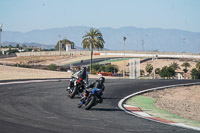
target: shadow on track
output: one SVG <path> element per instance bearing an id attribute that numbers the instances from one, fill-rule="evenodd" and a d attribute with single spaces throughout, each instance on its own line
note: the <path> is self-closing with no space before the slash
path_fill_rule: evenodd
<path id="1" fill-rule="evenodd" d="M 89 110 L 94 111 L 123 111 L 123 110 L 115 108 L 92 108 Z"/>
<path id="2" fill-rule="evenodd" d="M 124 98 L 114 97 L 103 97 L 103 99 L 122 99 Z"/>

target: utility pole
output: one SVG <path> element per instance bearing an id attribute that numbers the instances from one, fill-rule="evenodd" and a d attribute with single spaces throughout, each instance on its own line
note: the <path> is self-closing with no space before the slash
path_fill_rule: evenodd
<path id="1" fill-rule="evenodd" d="M 125 45 L 126 37 L 123 37 L 124 45 L 124 52 L 123 65 L 123 78 L 125 78 Z"/>
<path id="2" fill-rule="evenodd" d="M 158 55 L 154 55 L 156 56 L 153 56 L 152 61 L 153 61 L 154 73 L 154 77 L 153 77 L 155 80 L 155 71 L 156 67 L 155 69 L 156 65 L 155 67 L 155 62 L 158 58 Z"/>
<path id="3" fill-rule="evenodd" d="M 0 24 L 0 56 L 2 54 L 1 47 L 1 39 L 2 27 L 4 25 Z"/>
<path id="4" fill-rule="evenodd" d="M 144 40 L 142 38 L 141 42 L 142 42 L 141 46 L 142 44 L 142 51 L 144 51 Z"/>
<path id="5" fill-rule="evenodd" d="M 61 57 L 61 45 L 60 41 L 62 41 L 60 39 L 61 35 L 59 35 L 59 54 Z"/>

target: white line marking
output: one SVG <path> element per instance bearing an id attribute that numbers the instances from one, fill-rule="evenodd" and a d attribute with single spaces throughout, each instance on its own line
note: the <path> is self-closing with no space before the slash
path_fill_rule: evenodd
<path id="1" fill-rule="evenodd" d="M 4 85 L 13 84 L 17 84 L 30 83 L 39 82 L 43 82 L 56 81 L 60 81 L 60 79 L 54 79 L 50 80 L 32 80 L 24 81 L 20 81 L 6 82 L 0 83 L 0 85 Z M 70 80 L 68 79 L 64 79 L 65 80 Z M 63 79 L 62 79 L 62 80 L 63 80 Z"/>
<path id="2" fill-rule="evenodd" d="M 172 123 L 169 125 L 175 125 L 176 126 L 183 127 L 196 130 L 200 131 L 200 128 L 187 125 L 186 125 L 182 123 Z"/>

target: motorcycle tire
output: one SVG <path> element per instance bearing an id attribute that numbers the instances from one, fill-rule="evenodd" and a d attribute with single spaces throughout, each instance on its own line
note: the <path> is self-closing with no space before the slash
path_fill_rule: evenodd
<path id="1" fill-rule="evenodd" d="M 78 90 L 78 88 L 79 87 L 75 86 L 71 94 L 69 94 L 69 96 L 72 100 L 76 94 Z"/>
<path id="2" fill-rule="evenodd" d="M 89 110 L 95 103 L 95 96 L 91 96 L 86 106 L 85 105 L 85 110 Z"/>

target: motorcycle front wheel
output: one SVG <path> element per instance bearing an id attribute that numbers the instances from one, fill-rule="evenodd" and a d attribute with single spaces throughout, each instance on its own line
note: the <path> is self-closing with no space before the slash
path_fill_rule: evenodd
<path id="1" fill-rule="evenodd" d="M 95 103 L 95 96 L 91 96 L 88 100 L 86 106 L 85 105 L 85 110 L 89 110 Z"/>
<path id="2" fill-rule="evenodd" d="M 76 86 L 74 86 L 72 91 L 69 95 L 69 96 L 71 99 L 74 98 L 74 97 L 76 94 L 78 90 L 78 87 Z"/>

